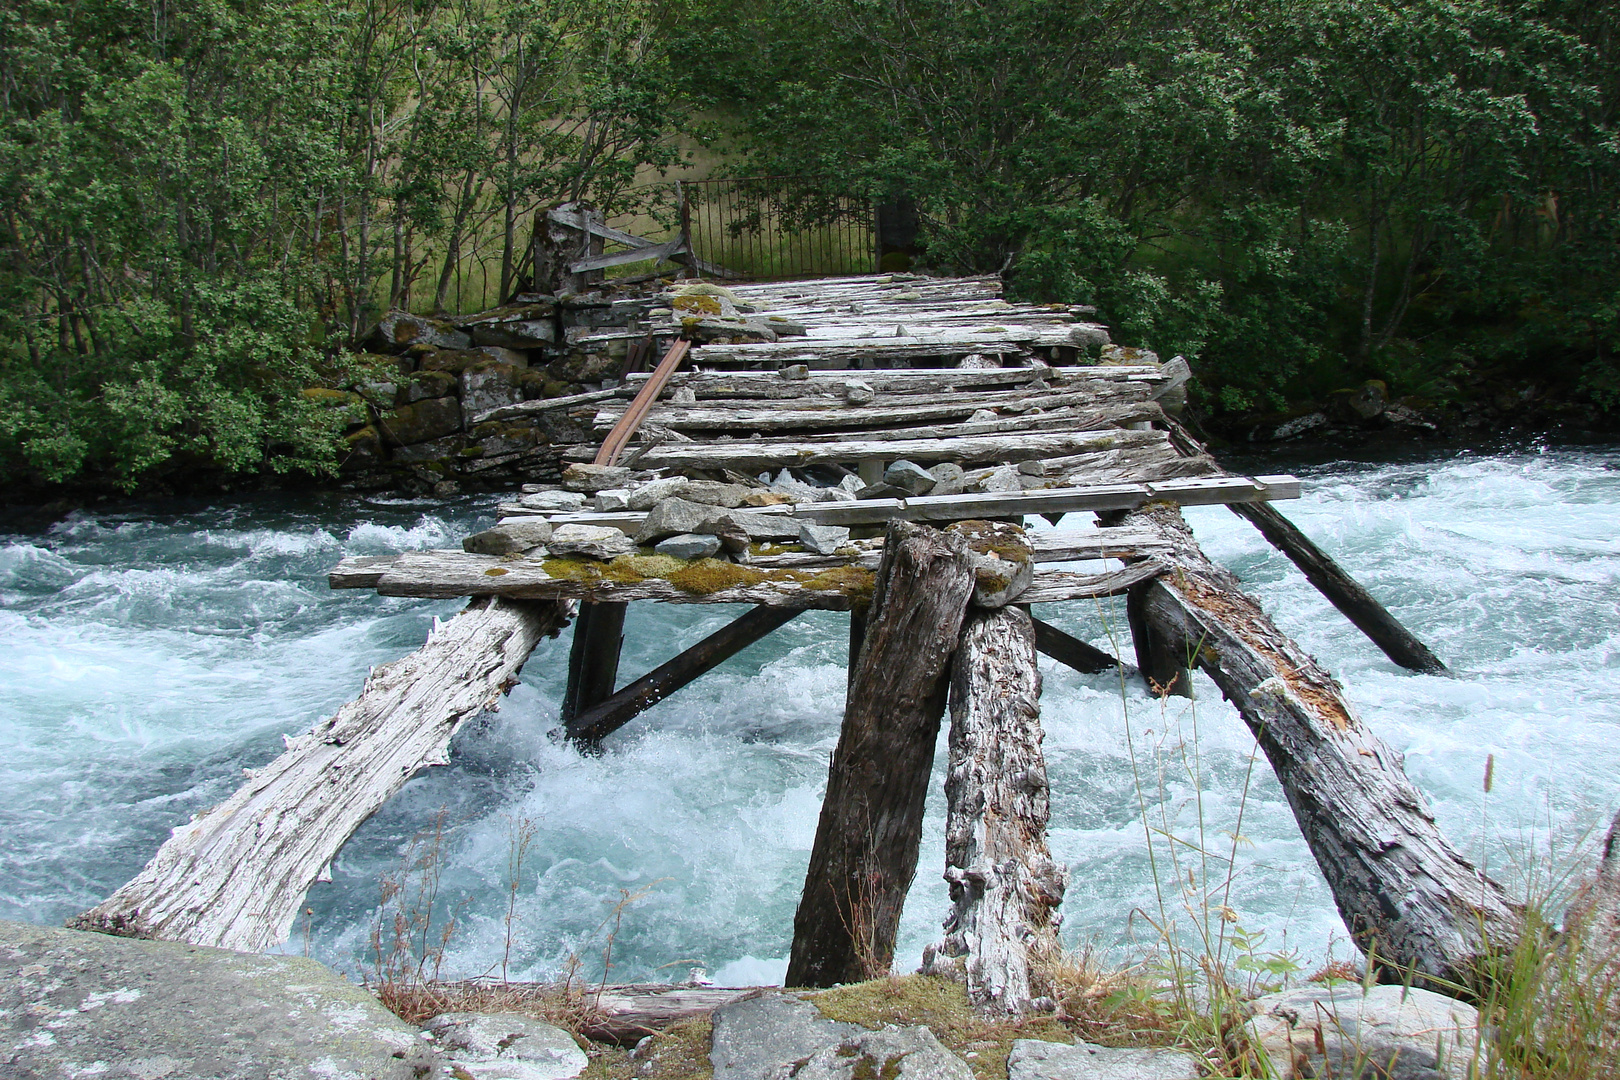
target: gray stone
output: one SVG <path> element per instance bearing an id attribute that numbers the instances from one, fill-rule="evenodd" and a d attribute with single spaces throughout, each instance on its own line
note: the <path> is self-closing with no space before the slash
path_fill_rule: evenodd
<path id="1" fill-rule="evenodd" d="M 994 468 L 980 480 L 978 486 L 980 490 L 987 493 L 1006 492 L 1018 492 L 1023 490 L 1019 472 L 1015 466 L 1008 465 Z"/>
<path id="2" fill-rule="evenodd" d="M 551 1025 L 517 1014 L 451 1013 L 436 1017 L 423 1026 L 447 1052 L 442 1064 L 453 1076 L 458 1066 L 477 1080 L 571 1080 L 585 1071 L 589 1061 L 569 1033 Z"/>
<path id="3" fill-rule="evenodd" d="M 1096 346 L 1100 347 L 1110 344 L 1110 338 L 1106 329 L 1096 324 L 1081 324 L 1070 330 L 1070 339 L 1073 344 L 1080 347 Z"/>
<path id="4" fill-rule="evenodd" d="M 973 1080 L 974 1074 L 967 1064 L 942 1045 L 928 1027 L 920 1025 L 906 1028 L 890 1027 L 844 1039 L 836 1044 L 819 1049 L 805 1060 L 783 1065 L 771 1074 L 772 1080 L 871 1080 Z"/>
<path id="5" fill-rule="evenodd" d="M 1255 1017 L 1247 1024 L 1250 1041 L 1270 1057 L 1279 1080 L 1326 1076 L 1375 1076 L 1392 1080 L 1468 1080 L 1477 1053 L 1478 1015 L 1475 1007 L 1427 990 L 1380 984 L 1364 991 L 1360 984 L 1312 984 L 1254 1000 Z"/>
<path id="6" fill-rule="evenodd" d="M 790 496 L 794 502 L 814 502 L 819 500 L 820 489 L 797 478 L 788 469 L 783 468 L 769 486 L 772 491 Z"/>
<path id="7" fill-rule="evenodd" d="M 575 463 L 564 468 L 562 479 L 564 487 L 572 491 L 593 493 L 603 490 L 627 487 L 632 471 L 624 467 Z"/>
<path id="8" fill-rule="evenodd" d="M 781 367 L 777 373 L 782 379 L 796 381 L 809 380 L 809 367 L 803 363 Z"/>
<path id="9" fill-rule="evenodd" d="M 691 480 L 682 496 L 687 501 L 728 508 L 742 506 L 753 490 L 744 485 L 704 480 Z"/>
<path id="10" fill-rule="evenodd" d="M 974 411 L 968 418 L 968 423 L 976 423 L 994 421 L 1000 419 L 1000 415 L 992 409 L 981 408 Z"/>
<path id="11" fill-rule="evenodd" d="M 875 391 L 869 383 L 858 380 L 849 380 L 842 385 L 842 391 L 844 399 L 848 404 L 857 406 L 871 403 L 875 397 Z"/>
<path id="12" fill-rule="evenodd" d="M 964 489 L 964 470 L 957 464 L 947 462 L 934 465 L 928 471 L 929 475 L 934 478 L 935 485 L 929 494 L 935 495 L 949 495 L 961 493 Z"/>
<path id="13" fill-rule="evenodd" d="M 765 1080 L 785 1065 L 803 1060 L 823 1048 L 865 1033 L 858 1025 L 827 1020 L 813 1004 L 791 996 L 770 994 L 726 1005 L 712 1013 L 713 1033 L 710 1060 L 714 1070 L 714 1080 Z"/>
<path id="14" fill-rule="evenodd" d="M 595 493 L 593 503 L 596 511 L 604 512 L 625 510 L 629 508 L 628 500 L 629 490 L 622 489 L 605 489 Z"/>
<path id="15" fill-rule="evenodd" d="M 513 404 L 522 399 L 518 370 L 510 365 L 489 361 L 466 366 L 460 374 L 462 410 L 467 417 L 476 417 L 494 409 Z"/>
<path id="16" fill-rule="evenodd" d="M 503 364 L 510 365 L 520 369 L 527 367 L 528 359 L 525 352 L 513 349 L 490 345 L 476 346 L 476 351 L 480 352 Z"/>
<path id="17" fill-rule="evenodd" d="M 450 349 L 465 349 L 471 346 L 473 340 L 467 335 L 446 322 L 395 310 L 387 313 L 374 331 L 374 335 L 388 345 L 399 347 L 421 344 Z"/>
<path id="18" fill-rule="evenodd" d="M 517 502 L 525 508 L 547 511 L 562 511 L 579 510 L 584 506 L 585 494 L 563 490 L 545 490 L 523 495 Z"/>
<path id="19" fill-rule="evenodd" d="M 713 556 L 720 550 L 721 542 L 718 537 L 708 534 L 684 533 L 666 538 L 655 545 L 655 551 L 659 554 L 682 559 L 698 559 Z"/>
<path id="20" fill-rule="evenodd" d="M 975 574 L 974 604 L 984 608 L 999 608 L 1014 600 L 1028 588 L 1033 579 L 1034 564 L 1032 547 L 1023 528 L 1009 522 L 965 521 L 949 525 L 946 531 L 959 535 L 968 541 Z"/>
<path id="21" fill-rule="evenodd" d="M 1159 365 L 1159 356 L 1151 350 L 1144 348 L 1111 344 L 1102 348 L 1100 352 L 1100 362 L 1105 365 Z"/>
<path id="22" fill-rule="evenodd" d="M 670 401 L 676 404 L 695 404 L 697 400 L 696 392 L 694 388 L 690 387 L 680 387 L 674 390 L 671 396 Z"/>
<path id="23" fill-rule="evenodd" d="M 844 502 L 855 501 L 855 494 L 841 487 L 822 488 L 818 492 L 816 502 Z"/>
<path id="24" fill-rule="evenodd" d="M 1048 473 L 1048 468 L 1045 462 L 1038 459 L 1027 459 L 1018 463 L 1016 467 L 1018 472 L 1023 475 L 1033 477 L 1046 477 Z"/>
<path id="25" fill-rule="evenodd" d="M 554 321 L 549 319 L 530 319 L 478 325 L 472 328 L 473 339 L 478 345 L 518 349 L 534 348 L 556 342 L 556 326 Z"/>
<path id="26" fill-rule="evenodd" d="M 171 942 L 149 941 L 0 921 L 0 1074 L 15 1079 L 98 1076 L 152 1080 L 328 1080 L 409 1080 L 436 1075 L 432 1054 L 413 1028 L 389 1013 L 367 992 L 310 958 L 248 954 Z"/>
<path id="27" fill-rule="evenodd" d="M 565 524 L 555 528 L 547 545 L 550 552 L 555 555 L 576 554 L 606 560 L 635 552 L 637 546 L 635 542 L 618 529 L 606 526 L 575 524 Z"/>
<path id="28" fill-rule="evenodd" d="M 706 508 L 711 516 L 707 517 L 697 529 L 687 530 L 723 535 L 722 531 L 728 524 L 741 529 L 751 541 L 797 539 L 799 522 L 790 515 L 753 512 L 741 510 L 730 510 L 723 514 L 715 515 L 712 508 Z"/>
<path id="29" fill-rule="evenodd" d="M 490 555 L 505 555 L 526 551 L 546 544 L 551 538 L 553 531 L 551 524 L 543 517 L 500 524 L 488 530 L 471 535 L 463 540 L 463 548 L 466 552 Z"/>
<path id="30" fill-rule="evenodd" d="M 957 365 L 958 369 L 978 370 L 999 368 L 1001 364 L 997 359 L 981 354 L 971 354 L 964 357 Z"/>
<path id="31" fill-rule="evenodd" d="M 627 498 L 628 509 L 636 511 L 646 511 L 651 509 L 662 500 L 669 498 L 684 498 L 692 481 L 684 477 L 676 476 L 656 479 L 632 487 Z"/>
<path id="32" fill-rule="evenodd" d="M 1171 1049 L 1109 1048 L 1083 1042 L 1072 1045 L 1033 1040 L 1018 1040 L 1014 1044 L 1008 1063 L 1008 1080 L 1195 1080 L 1202 1075 L 1198 1066 L 1198 1059 L 1187 1053 Z"/>
<path id="33" fill-rule="evenodd" d="M 902 460 L 897 460 L 888 466 L 883 475 L 883 483 L 901 489 L 911 495 L 927 495 L 936 485 L 935 479 L 929 472 L 913 462 Z"/>
<path id="34" fill-rule="evenodd" d="M 861 490 L 865 485 L 862 481 L 859 476 L 853 473 L 846 473 L 840 480 L 838 484 L 839 488 L 853 494 Z"/>
<path id="35" fill-rule="evenodd" d="M 1327 416 L 1320 412 L 1313 412 L 1287 421 L 1277 427 L 1271 434 L 1271 438 L 1275 440 L 1284 440 L 1292 438 L 1318 427 L 1325 426 L 1328 422 Z"/>
<path id="36" fill-rule="evenodd" d="M 847 527 L 820 525 L 802 521 L 798 526 L 799 540 L 801 544 L 811 551 L 823 555 L 831 555 L 848 540 L 851 531 Z"/>
<path id="37" fill-rule="evenodd" d="M 714 514 L 714 506 L 672 497 L 661 500 L 647 514 L 635 536 L 637 543 L 651 543 L 673 535 L 711 531 L 702 527 L 706 519 Z"/>

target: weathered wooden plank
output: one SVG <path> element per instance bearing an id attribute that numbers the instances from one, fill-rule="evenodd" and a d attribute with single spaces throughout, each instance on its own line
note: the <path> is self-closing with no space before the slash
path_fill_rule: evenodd
<path id="1" fill-rule="evenodd" d="M 947 439 L 1008 434 L 1021 435 L 1044 433 L 1111 432 L 1164 446 L 1167 453 L 1174 453 L 1163 432 L 1124 431 L 1129 425 L 1150 423 L 1164 418 L 1162 407 L 1156 402 L 1142 400 L 1119 405 L 1059 407 L 1044 411 L 1035 405 L 1021 413 L 982 420 L 965 419 L 927 426 L 884 429 L 881 425 L 858 424 L 839 430 L 842 425 L 827 424 L 824 431 L 800 424 L 787 424 L 773 428 L 762 424 L 759 434 L 775 442 L 789 441 L 805 447 L 863 439 L 903 442 L 927 439 Z M 666 407 L 659 415 L 659 422 L 676 424 L 681 430 L 706 430 L 684 426 L 681 406 Z M 701 437 L 690 440 L 695 445 L 737 445 L 723 441 L 730 436 L 722 435 L 713 443 Z M 754 432 L 749 426 L 739 424 L 731 430 Z M 902 419 L 905 410 L 894 410 Z"/>
<path id="2" fill-rule="evenodd" d="M 1133 563 L 1123 569 L 1103 574 L 1090 575 L 1058 570 L 1037 570 L 1029 587 L 1015 598 L 1021 604 L 1098 598 L 1127 594 L 1129 590 L 1142 582 L 1167 572 L 1167 564 L 1151 557 Z"/>
<path id="3" fill-rule="evenodd" d="M 1232 504 L 1229 509 L 1255 526 L 1272 546 L 1283 552 L 1324 596 L 1394 662 L 1406 668 L 1426 673 L 1446 671 L 1445 665 L 1364 588 L 1280 513 L 1264 504 Z"/>
<path id="4" fill-rule="evenodd" d="M 392 555 L 378 556 L 348 556 L 328 574 L 329 587 L 333 589 L 362 588 L 375 588 L 387 567 L 391 566 L 398 556 Z"/>
<path id="5" fill-rule="evenodd" d="M 1029 1011 L 1033 997 L 1031 971 L 1034 961 L 1057 950 L 1057 911 L 1066 887 L 1066 871 L 1051 858 L 1045 834 L 1049 818 L 1049 793 L 1039 714 L 1040 675 L 1036 661 L 1036 632 L 1028 612 L 1012 605 L 991 611 L 974 611 L 967 620 L 953 661 L 950 694 L 949 758 L 946 777 L 946 871 L 952 903 L 939 953 L 961 963 L 973 1004 L 1012 1014 Z"/>
<path id="6" fill-rule="evenodd" d="M 1404 773 L 1402 755 L 1368 730 L 1330 675 L 1276 627 L 1230 573 L 1210 562 L 1197 547 L 1190 530 L 1172 508 L 1152 507 L 1128 516 L 1128 523 L 1159 529 L 1173 546 L 1175 571 L 1145 589 L 1144 614 L 1181 655 L 1192 656 L 1238 709 L 1273 766 L 1352 937 L 1386 976 L 1440 989 L 1474 984 L 1488 952 L 1511 949 L 1521 930 L 1520 912 L 1498 885 L 1460 855 L 1441 834 L 1425 799 Z"/>
<path id="7" fill-rule="evenodd" d="M 631 390 L 622 387 L 545 399 L 538 399 L 495 408 L 476 415 L 469 421 L 469 425 L 492 420 L 513 419 L 561 409 L 568 409 L 612 399 L 630 397 Z"/>
<path id="8" fill-rule="evenodd" d="M 1083 674 L 1095 674 L 1119 668 L 1119 661 L 1107 653 L 1039 619 L 1032 619 L 1036 646 L 1038 651 Z"/>
<path id="9" fill-rule="evenodd" d="M 355 829 L 421 768 L 445 763 L 451 738 L 464 721 L 496 706 L 540 638 L 557 632 L 572 611 L 566 603 L 521 603 L 479 598 L 457 617 L 435 627 L 424 646 L 404 659 L 373 669 L 360 696 L 304 735 L 286 738 L 287 751 L 262 769 L 250 770 L 248 782 L 223 803 L 178 826 L 144 869 L 105 901 L 71 921 L 76 928 L 255 952 L 272 948 L 286 939 L 305 895 Z"/>
<path id="10" fill-rule="evenodd" d="M 890 525 L 861 653 L 850 687 L 839 741 L 830 765 L 828 783 L 795 923 L 786 986 L 827 986 L 875 977 L 889 970 L 904 897 L 916 871 L 924 804 L 939 723 L 946 703 L 949 663 L 975 582 L 968 545 L 959 537 L 900 521 Z"/>
<path id="11" fill-rule="evenodd" d="M 796 617 L 800 609 L 762 607 L 755 608 L 597 704 L 564 718 L 568 737 L 584 744 L 595 744 L 644 711 Z"/>

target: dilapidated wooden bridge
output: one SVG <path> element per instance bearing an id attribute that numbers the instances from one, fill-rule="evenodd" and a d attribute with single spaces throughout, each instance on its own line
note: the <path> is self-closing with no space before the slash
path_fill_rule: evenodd
<path id="1" fill-rule="evenodd" d="M 285 940 L 304 896 L 354 829 L 421 767 L 444 762 L 457 726 L 495 704 L 539 639 L 575 625 L 561 731 L 590 751 L 628 720 L 808 608 L 850 611 L 849 691 L 795 929 L 788 983 L 819 986 L 867 977 L 890 966 L 902 901 L 918 865 L 922 812 L 940 722 L 950 707 L 946 870 L 954 911 L 928 966 L 962 975 L 979 1003 L 1015 1011 L 1031 1005 L 1030 955 L 1052 944 L 1066 877 L 1046 848 L 1048 794 L 1039 717 L 1038 651 L 1086 672 L 1122 662 L 1034 617 L 1033 605 L 1124 595 L 1138 672 L 1162 692 L 1187 692 L 1189 666 L 1204 669 L 1249 724 L 1281 781 L 1354 938 L 1382 970 L 1423 983 L 1466 983 L 1480 955 L 1517 937 L 1518 914 L 1499 888 L 1448 845 L 1394 751 L 1365 727 L 1335 681 L 1199 550 L 1178 508 L 1222 503 L 1253 522 L 1398 664 L 1433 673 L 1443 665 L 1270 505 L 1300 492 L 1294 477 L 1231 475 L 1173 418 L 1190 374 L 1186 362 L 1114 346 L 1086 311 L 1005 303 L 995 280 L 852 279 L 751 286 L 674 285 L 629 335 L 657 365 L 600 390 L 509 406 L 498 419 L 559 409 L 596 427 L 602 442 L 575 449 L 559 484 L 530 484 L 501 507 L 500 523 L 454 550 L 344 560 L 330 584 L 400 596 L 472 598 L 418 653 L 374 671 L 360 697 L 289 746 L 229 800 L 180 827 L 137 878 L 78 920 L 78 926 L 257 950 Z M 622 684 L 618 672 L 625 605 L 643 601 L 753 605 L 732 624 L 656 669 Z"/>

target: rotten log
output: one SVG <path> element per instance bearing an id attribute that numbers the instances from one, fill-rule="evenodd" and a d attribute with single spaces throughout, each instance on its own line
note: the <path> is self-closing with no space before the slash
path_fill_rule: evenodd
<path id="1" fill-rule="evenodd" d="M 1039 652 L 1083 674 L 1094 674 L 1118 668 L 1119 661 L 1107 653 L 1039 619 L 1032 618 L 1035 646 Z"/>
<path id="2" fill-rule="evenodd" d="M 827 986 L 870 978 L 889 970 L 903 901 L 916 871 L 924 806 L 938 729 L 946 702 L 949 664 L 974 585 L 973 561 L 964 539 L 898 520 L 889 524 L 864 638 L 849 691 L 839 741 L 831 761 L 827 786 L 795 926 L 786 986 Z"/>
<path id="3" fill-rule="evenodd" d="M 954 660 L 950 694 L 949 764 L 947 773 L 946 870 L 952 904 L 939 954 L 961 963 L 972 1003 L 1011 1013 L 1028 1012 L 1033 1000 L 1031 963 L 1057 947 L 1058 908 L 1066 887 L 1066 871 L 1051 858 L 1045 834 L 1049 818 L 1049 793 L 1038 705 L 1041 681 L 1036 662 L 1036 630 L 1027 611 L 1011 606 L 991 611 L 976 610 L 966 621 Z M 946 967 L 925 955 L 924 968 Z"/>
<path id="4" fill-rule="evenodd" d="M 584 744 L 595 744 L 644 711 L 799 615 L 803 609 L 758 606 L 619 691 L 588 707 L 582 707 L 566 720 L 567 737 Z"/>
<path id="5" fill-rule="evenodd" d="M 1395 663 L 1408 669 L 1430 674 L 1446 671 L 1445 665 L 1362 586 L 1352 578 L 1283 515 L 1268 505 L 1230 505 L 1232 512 L 1253 524 L 1269 543 L 1288 557 L 1323 595 Z"/>
<path id="6" fill-rule="evenodd" d="M 405 658 L 373 669 L 360 696 L 304 735 L 286 738 L 286 751 L 262 769 L 248 770 L 248 782 L 227 800 L 178 827 L 141 872 L 101 904 L 68 921 L 73 928 L 255 952 L 269 949 L 286 940 L 305 895 L 354 831 L 421 768 L 447 762 L 450 740 L 465 721 L 495 707 L 542 636 L 555 635 L 572 612 L 564 602 L 529 603 L 478 598 L 456 617 L 435 627 L 424 646 Z"/>
<path id="7" fill-rule="evenodd" d="M 1155 527 L 1172 547 L 1174 572 L 1145 587 L 1144 616 L 1179 655 L 1192 657 L 1239 710 L 1274 769 L 1353 939 L 1385 978 L 1448 992 L 1475 984 L 1488 954 L 1513 947 L 1522 929 L 1521 911 L 1496 883 L 1460 855 L 1440 833 L 1426 799 L 1404 772 L 1402 755 L 1371 732 L 1345 698 L 1339 684 L 1293 641 L 1281 633 L 1231 574 L 1205 558 L 1177 509 L 1160 505 L 1127 515 L 1125 523 Z"/>

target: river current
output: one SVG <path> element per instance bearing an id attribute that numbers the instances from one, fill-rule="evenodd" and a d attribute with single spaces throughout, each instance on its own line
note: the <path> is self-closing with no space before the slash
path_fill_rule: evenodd
<path id="1" fill-rule="evenodd" d="M 459 605 L 327 590 L 324 572 L 342 556 L 450 546 L 494 520 L 494 497 L 437 502 L 326 496 L 267 496 L 201 505 L 159 504 L 80 512 L 41 533 L 0 533 L 0 918 L 59 924 L 132 877 L 176 824 L 228 795 L 250 769 L 357 692 L 370 667 L 407 653 Z M 601 756 L 584 756 L 550 737 L 563 685 L 569 635 L 541 643 L 500 712 L 464 728 L 448 765 L 419 776 L 355 835 L 312 894 L 286 951 L 313 955 L 359 978 L 373 971 L 381 878 L 399 873 L 402 852 L 423 829 L 442 819 L 436 911 L 455 917 L 440 974 L 549 978 L 573 967 L 599 979 L 611 935 L 611 981 L 681 980 L 697 969 L 726 985 L 780 980 L 843 701 L 846 616 L 809 612 L 612 735 Z M 1620 450 L 1534 449 L 1304 468 L 1305 497 L 1282 508 L 1452 666 L 1447 676 L 1412 675 L 1387 661 L 1246 524 L 1220 507 L 1187 511 L 1206 552 L 1236 570 L 1281 625 L 1337 674 L 1370 727 L 1398 748 L 1451 841 L 1513 887 L 1542 891 L 1579 862 L 1620 797 Z M 1283 954 L 1305 968 L 1349 953 L 1345 931 L 1280 789 L 1236 714 L 1201 675 L 1193 701 L 1161 705 L 1133 680 L 1077 674 L 1043 659 L 1043 717 L 1052 790 L 1051 846 L 1070 873 L 1063 934 L 1069 945 L 1149 946 L 1168 922 L 1185 938 L 1207 927 L 1241 928 L 1259 955 Z M 739 614 L 729 607 L 633 604 L 620 678 L 639 675 Z M 936 782 L 895 966 L 913 968 L 944 915 L 942 791 Z M 1129 659 L 1119 602 L 1043 605 L 1040 616 Z M 513 836 L 532 830 L 513 888 Z"/>

